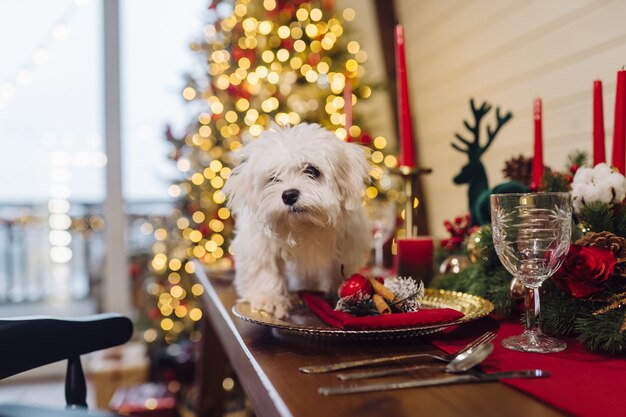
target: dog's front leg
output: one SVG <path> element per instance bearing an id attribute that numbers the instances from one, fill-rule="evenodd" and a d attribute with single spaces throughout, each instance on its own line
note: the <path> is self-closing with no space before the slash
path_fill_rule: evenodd
<path id="1" fill-rule="evenodd" d="M 279 318 L 286 318 L 292 305 L 292 300 L 289 294 L 287 283 L 284 277 L 283 261 L 278 258 L 276 252 L 270 249 L 270 244 L 257 236 L 256 244 L 250 246 L 249 242 L 255 241 L 246 239 L 245 233 L 240 233 L 233 243 L 236 264 L 235 285 L 241 301 L 249 302 L 253 309 L 266 311 Z"/>

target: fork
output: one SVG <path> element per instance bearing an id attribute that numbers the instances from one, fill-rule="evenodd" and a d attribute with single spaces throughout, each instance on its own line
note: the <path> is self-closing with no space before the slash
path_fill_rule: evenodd
<path id="1" fill-rule="evenodd" d="M 398 355 L 361 360 L 342 362 L 330 364 L 306 366 L 299 368 L 300 372 L 311 374 L 332 372 L 332 371 L 355 368 L 364 366 L 384 364 L 406 359 L 412 359 L 422 357 L 427 357 L 446 362 L 450 361 L 460 354 L 474 347 L 484 343 L 488 343 L 494 340 L 496 335 L 492 332 L 487 332 L 482 335 L 462 348 L 454 354 L 446 354 L 440 355 L 427 353 L 409 354 Z"/>

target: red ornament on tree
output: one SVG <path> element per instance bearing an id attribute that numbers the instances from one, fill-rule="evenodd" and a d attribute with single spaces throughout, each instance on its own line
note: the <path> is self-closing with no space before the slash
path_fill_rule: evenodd
<path id="1" fill-rule="evenodd" d="M 364 295 L 370 295 L 373 290 L 371 285 L 368 279 L 364 276 L 360 274 L 353 274 L 352 276 L 343 282 L 339 288 L 338 293 L 339 297 L 341 298 L 353 296 L 357 294 Z"/>

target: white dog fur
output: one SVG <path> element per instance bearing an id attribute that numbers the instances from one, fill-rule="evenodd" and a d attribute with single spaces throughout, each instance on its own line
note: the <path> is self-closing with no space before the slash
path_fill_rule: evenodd
<path id="1" fill-rule="evenodd" d="M 233 154 L 239 163 L 224 187 L 229 207 L 235 216 L 236 228 L 233 243 L 235 266 L 235 286 L 241 301 L 248 301 L 253 309 L 264 310 L 280 318 L 287 317 L 293 304 L 290 292 L 302 289 L 335 291 L 341 281 L 341 264 L 347 277 L 366 263 L 371 246 L 371 238 L 362 209 L 363 191 L 369 168 L 364 147 L 343 141 L 317 124 L 303 124 L 291 127 L 275 128 L 266 131 Z"/>

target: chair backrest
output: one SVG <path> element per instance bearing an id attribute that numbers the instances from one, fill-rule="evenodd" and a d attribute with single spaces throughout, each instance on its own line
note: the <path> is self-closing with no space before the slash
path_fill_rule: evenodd
<path id="1" fill-rule="evenodd" d="M 51 363 L 68 359 L 68 368 L 66 378 L 66 400 L 69 406 L 86 406 L 86 387 L 80 361 L 80 355 L 122 344 L 130 340 L 133 330 L 132 322 L 127 317 L 113 313 L 107 313 L 72 319 L 36 316 L 28 317 L 0 318 L 0 380 L 4 378 Z"/>

